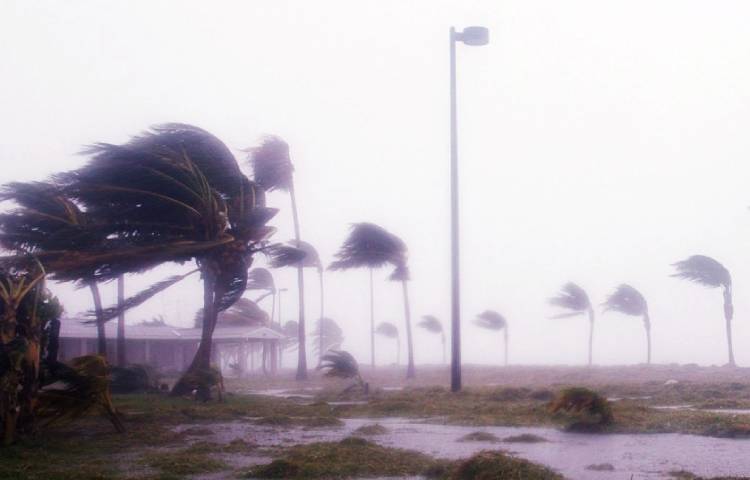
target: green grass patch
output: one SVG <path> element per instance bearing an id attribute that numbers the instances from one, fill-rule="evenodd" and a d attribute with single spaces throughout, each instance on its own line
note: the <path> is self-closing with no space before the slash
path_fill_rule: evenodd
<path id="1" fill-rule="evenodd" d="M 227 464 L 220 460 L 213 458 L 206 453 L 200 453 L 190 448 L 184 450 L 168 452 L 162 452 L 148 453 L 142 457 L 141 463 L 150 467 L 158 470 L 163 473 L 173 475 L 188 475 L 219 472 L 230 468 Z"/>
<path id="2" fill-rule="evenodd" d="M 507 437 L 503 439 L 503 442 L 508 443 L 541 443 L 549 441 L 540 436 L 533 434 L 525 433 L 521 434 Z"/>
<path id="3" fill-rule="evenodd" d="M 465 435 L 457 441 L 464 442 L 489 442 L 496 443 L 500 441 L 498 437 L 491 433 L 481 431 L 477 431 Z"/>
<path id="4" fill-rule="evenodd" d="M 379 424 L 374 424 L 370 425 L 364 425 L 360 427 L 353 432 L 354 435 L 359 435 L 370 436 L 383 435 L 389 433 L 389 430 L 385 427 Z"/>
<path id="5" fill-rule="evenodd" d="M 495 451 L 483 451 L 465 461 L 457 462 L 442 478 L 453 480 L 486 480 L 509 479 L 538 480 L 563 480 L 564 477 L 545 467 Z"/>

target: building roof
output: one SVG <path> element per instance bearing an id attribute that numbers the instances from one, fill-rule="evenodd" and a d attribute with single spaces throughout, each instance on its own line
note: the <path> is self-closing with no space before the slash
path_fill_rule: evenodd
<path id="1" fill-rule="evenodd" d="M 165 325 L 161 326 L 126 325 L 125 337 L 130 340 L 153 340 L 200 341 L 202 330 L 197 328 L 182 328 Z M 254 327 L 217 327 L 214 332 L 213 339 L 217 342 L 233 342 L 243 340 L 280 340 L 286 338 L 283 334 L 264 326 Z M 82 322 L 80 319 L 66 318 L 61 319 L 60 338 L 97 339 L 97 331 L 95 325 Z M 108 322 L 105 326 L 105 332 L 108 338 L 116 338 L 116 322 Z"/>

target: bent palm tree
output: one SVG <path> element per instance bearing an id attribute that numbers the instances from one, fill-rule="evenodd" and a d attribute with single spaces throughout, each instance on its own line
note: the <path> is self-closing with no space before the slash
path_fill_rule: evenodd
<path id="1" fill-rule="evenodd" d="M 287 143 L 279 137 L 269 136 L 257 147 L 249 149 L 249 161 L 253 170 L 255 182 L 266 191 L 281 190 L 289 193 L 291 203 L 296 243 L 301 241 L 300 225 L 293 179 L 294 168 L 290 158 L 289 147 Z M 299 330 L 299 339 L 298 364 L 296 377 L 298 381 L 307 379 L 307 361 L 306 357 L 304 284 L 303 264 L 297 266 L 299 316 L 298 320 Z"/>
<path id="2" fill-rule="evenodd" d="M 570 282 L 562 286 L 558 295 L 549 299 L 549 304 L 568 311 L 553 316 L 553 318 L 566 318 L 586 314 L 587 312 L 589 319 L 588 365 L 592 365 L 592 355 L 595 314 L 587 293 L 581 287 L 574 283 Z"/>
<path id="3" fill-rule="evenodd" d="M 624 314 L 630 316 L 642 316 L 647 338 L 647 364 L 651 364 L 651 336 L 650 331 L 651 325 L 647 302 L 641 293 L 633 287 L 627 284 L 621 284 L 616 289 L 606 300 L 603 305 L 605 312 L 612 311 Z"/>
<path id="4" fill-rule="evenodd" d="M 375 330 L 373 270 L 388 265 L 394 267 L 394 271 L 390 278 L 402 282 L 406 322 L 408 352 L 409 360 L 407 370 L 407 378 L 411 378 L 415 375 L 411 329 L 410 310 L 408 297 L 407 282 L 409 278 L 407 263 L 407 248 L 402 240 L 381 227 L 371 223 L 357 223 L 352 225 L 349 235 L 335 256 L 337 258 L 330 266 L 330 270 L 345 270 L 355 268 L 368 268 L 370 275 L 370 322 L 371 344 L 371 363 L 375 367 L 375 344 L 374 340 Z"/>
<path id="5" fill-rule="evenodd" d="M 202 129 L 185 124 L 169 124 L 156 127 L 124 145 L 98 144 L 87 150 L 93 156 L 85 167 L 56 177 L 64 185 L 66 194 L 79 203 L 97 220 L 97 227 L 106 240 L 99 247 L 86 252 L 73 248 L 39 254 L 41 261 L 59 280 L 76 280 L 93 271 L 96 280 L 111 280 L 124 273 L 142 272 L 164 263 L 195 261 L 203 279 L 204 320 L 200 344 L 193 360 L 182 378 L 172 390 L 176 396 L 192 390 L 184 380 L 210 370 L 212 339 L 219 312 L 228 309 L 245 291 L 249 266 L 273 229 L 264 225 L 277 211 L 264 207 L 262 191 L 242 174 L 234 156 L 220 140 Z M 182 279 L 184 275 L 172 277 L 124 301 L 125 308 L 135 306 Z M 116 317 L 120 309 L 114 308 L 105 313 L 105 320 Z M 200 387 L 198 397 L 209 398 L 209 389 Z"/>
<path id="6" fill-rule="evenodd" d="M 318 320 L 318 324 L 314 336 L 317 337 L 316 349 L 319 349 L 318 356 L 322 359 L 324 354 L 331 350 L 339 350 L 344 340 L 343 332 L 339 325 L 331 318 L 324 317 Z"/>
<path id="7" fill-rule="evenodd" d="M 422 319 L 417 325 L 422 328 L 431 333 L 438 334 L 438 332 L 441 336 L 442 349 L 442 353 L 443 363 L 447 362 L 446 361 L 446 346 L 445 335 L 444 330 L 442 324 L 435 316 L 429 315 L 424 315 Z"/>
<path id="8" fill-rule="evenodd" d="M 317 251 L 310 243 L 302 241 L 292 241 L 293 246 L 305 252 L 305 256 L 302 263 L 304 267 L 315 268 L 318 274 L 319 281 L 320 305 L 320 314 L 318 324 L 319 329 L 325 325 L 319 320 L 325 318 L 325 306 L 324 283 L 324 269 L 319 255 Z M 317 347 L 318 353 L 318 363 L 322 362 L 322 356 L 325 350 L 320 342 Z M 324 336 L 321 330 L 318 330 L 317 335 L 319 342 L 323 341 Z"/>
<path id="9" fill-rule="evenodd" d="M 393 324 L 389 322 L 380 322 L 376 328 L 375 333 L 391 339 L 395 340 L 396 344 L 396 365 L 400 365 L 400 340 L 398 328 Z"/>
<path id="10" fill-rule="evenodd" d="M 677 272 L 671 276 L 691 281 L 710 288 L 716 288 L 721 287 L 723 292 L 725 321 L 729 363 L 730 366 L 736 366 L 733 351 L 731 324 L 734 310 L 732 299 L 732 280 L 729 271 L 721 264 L 713 258 L 701 255 L 695 255 L 674 264 Z"/>
<path id="11" fill-rule="evenodd" d="M 357 361 L 351 354 L 345 351 L 331 351 L 323 355 L 321 365 L 317 368 L 325 371 L 325 377 L 348 379 L 354 379 L 356 382 L 344 390 L 342 394 L 347 392 L 356 387 L 360 387 L 366 395 L 369 390 L 369 386 L 362 378 Z"/>
<path id="12" fill-rule="evenodd" d="M 476 325 L 482 328 L 494 331 L 498 331 L 502 330 L 504 335 L 504 364 L 508 366 L 508 324 L 506 320 L 502 315 L 495 311 L 487 310 L 478 315 L 475 321 Z"/>

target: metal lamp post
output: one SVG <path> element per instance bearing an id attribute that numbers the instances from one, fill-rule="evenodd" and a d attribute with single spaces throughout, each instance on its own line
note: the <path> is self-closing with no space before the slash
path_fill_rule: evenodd
<path id="1" fill-rule="evenodd" d="M 489 31 L 486 27 L 473 26 L 465 28 L 461 33 L 450 27 L 450 73 L 451 117 L 451 251 L 451 334 L 451 390 L 455 392 L 460 390 L 462 386 L 461 369 L 460 309 L 460 273 L 459 250 L 459 214 L 458 191 L 458 169 L 456 96 L 456 43 L 460 42 L 470 46 L 479 46 L 486 45 L 489 41 Z"/>

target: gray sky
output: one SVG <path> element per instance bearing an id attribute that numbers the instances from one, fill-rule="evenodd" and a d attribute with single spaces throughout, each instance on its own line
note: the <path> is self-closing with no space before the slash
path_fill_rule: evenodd
<path id="1" fill-rule="evenodd" d="M 497 364 L 502 358 L 500 336 L 478 331 L 469 321 L 487 307 L 504 313 L 510 322 L 511 363 L 584 363 L 587 329 L 585 319 L 551 320 L 546 300 L 564 281 L 577 281 L 598 304 L 617 283 L 629 282 L 641 290 L 651 305 L 655 362 L 726 363 L 721 293 L 668 278 L 671 263 L 696 252 L 713 256 L 731 269 L 735 286 L 735 348 L 738 364 L 750 364 L 750 303 L 748 158 L 750 139 L 745 128 L 750 120 L 750 3 L 739 1 L 435 1 L 64 1 L 0 1 L 0 128 L 0 181 L 41 179 L 51 173 L 81 165 L 80 146 L 96 141 L 121 142 L 150 125 L 170 121 L 193 123 L 214 133 L 238 154 L 265 133 L 279 134 L 291 144 L 300 201 L 303 238 L 314 244 L 328 263 L 353 221 L 373 221 L 401 236 L 411 248 L 413 317 L 433 313 L 447 322 L 449 309 L 448 178 L 448 27 L 480 24 L 491 28 L 491 44 L 482 48 L 459 47 L 459 78 L 465 361 Z M 349 347 L 363 360 L 369 358 L 367 276 L 365 272 L 328 274 L 328 313 L 343 325 Z M 645 336 L 639 319 L 606 314 L 597 323 L 594 356 L 598 363 L 632 363 L 645 359 Z M 197 279 L 166 293 L 128 315 L 136 322 L 162 312 L 171 323 L 190 323 L 201 298 Z M 400 289 L 380 274 L 376 288 L 378 319 L 403 324 Z M 287 197 L 273 193 L 269 203 L 284 210 L 274 221 L 281 241 L 292 236 Z M 55 286 L 70 314 L 90 307 L 88 292 Z M 438 361 L 439 341 L 417 330 L 417 361 Z M 284 320 L 295 319 L 294 274 L 283 272 L 277 282 L 291 289 L 284 299 Z M 166 268 L 129 281 L 129 293 L 178 269 Z M 317 318 L 317 281 L 309 272 L 308 319 Z M 378 361 L 391 362 L 395 353 L 383 346 Z M 114 285 L 106 287 L 105 298 L 114 299 Z"/>

